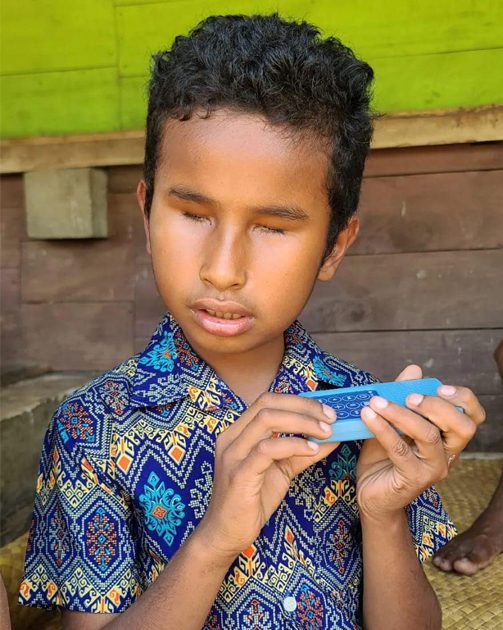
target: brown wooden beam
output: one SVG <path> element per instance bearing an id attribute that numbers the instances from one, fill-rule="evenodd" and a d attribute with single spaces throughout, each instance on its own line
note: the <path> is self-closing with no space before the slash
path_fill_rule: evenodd
<path id="1" fill-rule="evenodd" d="M 0 173 L 13 173 L 47 169 L 140 164 L 143 162 L 145 135 L 143 130 L 128 130 L 123 131 L 89 134 L 75 134 L 56 136 L 42 136 L 0 140 Z M 503 104 L 474 108 L 447 110 L 433 110 L 397 113 L 384 115 L 376 120 L 372 149 L 452 144 L 503 140 Z"/>
<path id="2" fill-rule="evenodd" d="M 420 112 L 404 112 L 384 116 L 376 121 L 372 148 L 377 149 L 396 147 L 439 145 L 478 142 L 497 141 L 503 139 L 503 104 L 473 108 L 462 108 L 450 110 L 431 110 Z"/>

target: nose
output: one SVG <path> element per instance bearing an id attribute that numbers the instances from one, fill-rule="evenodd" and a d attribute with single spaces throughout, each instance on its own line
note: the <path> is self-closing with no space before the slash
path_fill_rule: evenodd
<path id="1" fill-rule="evenodd" d="M 211 285 L 220 292 L 228 290 L 236 290 L 242 287 L 246 281 L 246 270 L 245 266 L 246 252 L 246 245 L 243 239 L 234 228 L 222 228 L 214 230 L 209 236 L 205 248 L 204 261 L 200 270 L 200 277 L 203 282 Z"/>

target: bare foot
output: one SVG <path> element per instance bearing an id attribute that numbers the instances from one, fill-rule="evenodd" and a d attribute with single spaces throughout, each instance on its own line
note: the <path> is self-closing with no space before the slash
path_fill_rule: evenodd
<path id="1" fill-rule="evenodd" d="M 489 565 L 497 555 L 503 551 L 503 511 L 487 509 L 483 512 L 470 528 L 456 537 L 439 550 L 433 559 L 434 565 L 440 569 L 447 572 L 454 571 L 461 574 L 470 576 Z"/>
<path id="2" fill-rule="evenodd" d="M 477 518 L 470 528 L 449 542 L 436 553 L 433 559 L 433 564 L 440 569 L 447 572 L 454 571 L 458 573 L 470 576 L 489 565 L 497 555 L 503 552 L 503 470 L 499 482 L 486 510 Z M 494 357 L 503 383 L 503 339 L 495 350 Z"/>

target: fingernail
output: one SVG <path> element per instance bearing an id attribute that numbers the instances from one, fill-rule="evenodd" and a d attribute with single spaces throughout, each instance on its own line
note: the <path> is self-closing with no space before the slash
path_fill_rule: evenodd
<path id="1" fill-rule="evenodd" d="M 331 407 L 327 405 L 323 404 L 322 403 L 323 411 L 324 415 L 330 419 L 333 420 L 337 419 L 336 418 L 336 411 Z"/>
<path id="2" fill-rule="evenodd" d="M 366 420 L 373 420 L 377 418 L 377 414 L 369 407 L 365 405 L 362 409 L 362 412 Z"/>
<path id="3" fill-rule="evenodd" d="M 323 431 L 327 433 L 327 432 L 331 432 L 331 428 L 330 427 L 327 423 L 320 421 L 319 423 L 320 427 Z"/>
<path id="4" fill-rule="evenodd" d="M 414 393 L 410 394 L 407 398 L 408 403 L 411 405 L 416 406 L 420 405 L 424 398 L 424 396 L 420 394 Z"/>
<path id="5" fill-rule="evenodd" d="M 383 409 L 387 407 L 388 405 L 388 401 L 381 397 L 377 396 L 372 399 L 373 405 L 379 409 Z"/>
<path id="6" fill-rule="evenodd" d="M 453 396 L 456 392 L 456 388 L 452 386 L 446 385 L 442 385 L 439 389 L 440 393 L 446 396 Z"/>
<path id="7" fill-rule="evenodd" d="M 319 449 L 319 444 L 315 442 L 309 441 L 308 439 L 307 443 L 310 448 L 314 451 L 318 451 Z"/>

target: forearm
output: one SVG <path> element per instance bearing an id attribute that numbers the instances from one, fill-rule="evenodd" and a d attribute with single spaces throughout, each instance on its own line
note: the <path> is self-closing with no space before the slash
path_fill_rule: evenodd
<path id="1" fill-rule="evenodd" d="M 147 627 L 153 630 L 199 630 L 204 626 L 207 616 L 216 597 L 226 572 L 232 561 L 218 559 L 200 542 L 196 530 L 175 555 L 154 583 L 123 613 L 115 618 L 104 627 L 111 630 L 116 630 Z"/>
<path id="2" fill-rule="evenodd" d="M 386 521 L 373 521 L 362 516 L 363 558 L 364 572 L 363 605 L 365 628 L 369 630 L 401 630 L 408 627 L 417 630 L 441 629 L 441 612 L 438 600 L 425 575 L 417 556 L 408 526 L 405 511 L 401 511 Z"/>

